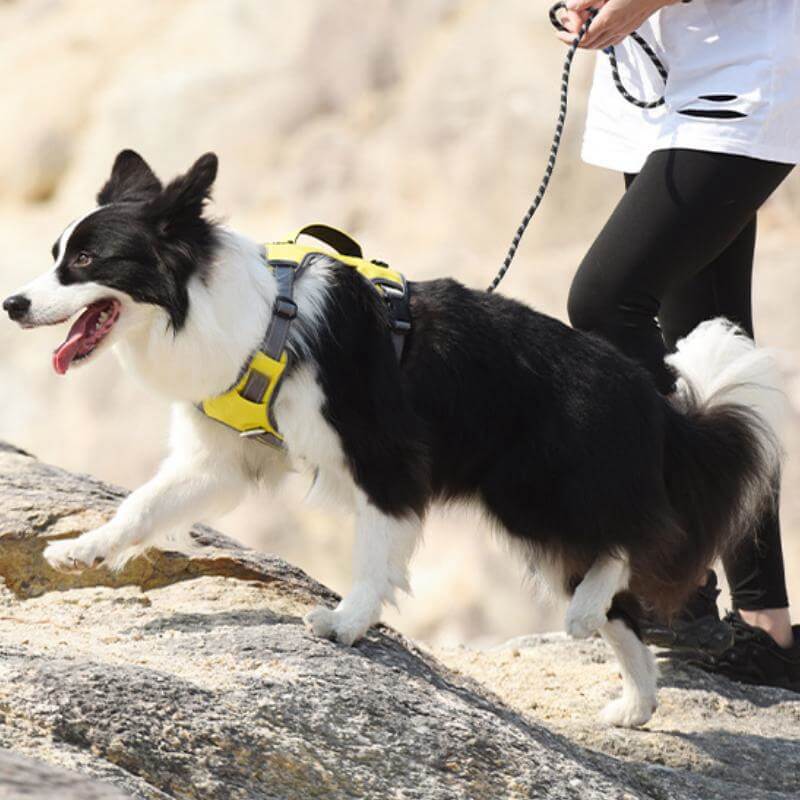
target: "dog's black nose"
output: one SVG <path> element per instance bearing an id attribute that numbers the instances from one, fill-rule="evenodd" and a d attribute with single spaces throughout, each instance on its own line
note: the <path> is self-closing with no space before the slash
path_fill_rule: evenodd
<path id="1" fill-rule="evenodd" d="M 24 296 L 18 294 L 7 298 L 3 303 L 3 308 L 12 320 L 17 321 L 21 320 L 27 313 L 30 309 L 31 303 L 30 299 Z"/>

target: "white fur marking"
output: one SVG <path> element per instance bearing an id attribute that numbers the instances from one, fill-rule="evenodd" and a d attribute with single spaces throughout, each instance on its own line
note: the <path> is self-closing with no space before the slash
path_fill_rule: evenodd
<path id="1" fill-rule="evenodd" d="M 621 557 L 606 557 L 596 561 L 588 571 L 574 593 L 567 611 L 565 624 L 566 632 L 573 638 L 581 639 L 587 638 L 599 630 L 607 620 L 606 616 L 615 595 L 627 588 L 630 577 L 630 570 L 627 558 Z"/>
<path id="2" fill-rule="evenodd" d="M 70 238 L 78 226 L 85 220 L 106 206 L 100 206 L 93 209 L 74 221 L 64 230 L 59 238 L 57 252 L 53 269 L 54 273 L 60 267 L 66 252 Z"/>
<path id="3" fill-rule="evenodd" d="M 356 490 L 356 539 L 354 551 L 354 585 L 335 610 L 318 607 L 305 616 L 305 622 L 315 634 L 326 637 L 333 637 L 342 644 L 351 645 L 363 636 L 370 626 L 379 621 L 382 605 L 386 602 L 394 602 L 396 589 L 408 591 L 407 568 L 420 534 L 421 524 L 417 516 L 398 518 L 385 514 L 371 504 L 363 492 Z"/>
<path id="4" fill-rule="evenodd" d="M 129 299 L 127 295 L 94 282 L 78 283 L 64 285 L 58 280 L 57 272 L 63 261 L 68 245 L 69 240 L 77 227 L 86 219 L 105 207 L 101 206 L 92 210 L 69 225 L 59 238 L 54 267 L 19 289 L 14 293 L 26 296 L 31 301 L 31 308 L 24 321 L 25 326 L 34 326 L 60 323 L 68 319 L 83 308 L 98 300 L 110 297 L 114 297 L 124 303 Z"/>
<path id="5" fill-rule="evenodd" d="M 283 460 L 269 448 L 246 449 L 248 444 L 216 423 L 203 417 L 193 407 L 177 406 L 174 413 L 170 455 L 163 463 L 154 477 L 126 498 L 108 523 L 75 539 L 54 542 L 45 549 L 45 558 L 56 568 L 74 569 L 90 566 L 100 558 L 113 568 L 119 568 L 132 557 L 165 540 L 185 551 L 193 549 L 187 534 L 191 524 L 209 516 L 223 513 L 238 504 L 248 485 L 248 479 L 256 475 L 277 477 L 283 472 Z M 273 461 L 248 466 L 245 456 L 246 451 Z"/>
<path id="6" fill-rule="evenodd" d="M 96 301 L 108 298 L 117 298 L 123 305 L 130 304 L 130 299 L 126 294 L 94 282 L 76 283 L 65 286 L 60 283 L 54 271 L 49 271 L 22 288 L 17 292 L 26 296 L 31 302 L 31 308 L 25 319 L 25 326 L 32 326 L 57 324 L 68 320 L 79 311 Z"/>
<path id="7" fill-rule="evenodd" d="M 602 711 L 600 717 L 605 724 L 621 727 L 637 727 L 645 724 L 652 716 L 657 706 L 657 684 L 658 670 L 652 653 L 638 638 L 628 626 L 620 620 L 610 620 L 601 627 L 601 634 L 614 651 L 619 661 L 623 683 L 622 696 L 610 702 Z"/>

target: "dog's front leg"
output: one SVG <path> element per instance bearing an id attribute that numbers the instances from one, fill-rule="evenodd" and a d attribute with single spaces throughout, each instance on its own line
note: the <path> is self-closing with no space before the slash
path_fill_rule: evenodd
<path id="1" fill-rule="evenodd" d="M 183 526 L 187 528 L 194 522 L 213 513 L 224 513 L 238 502 L 246 488 L 246 479 L 228 463 L 213 463 L 209 460 L 189 458 L 182 454 L 171 456 L 165 460 L 155 476 L 126 498 L 108 523 L 75 539 L 54 542 L 45 549 L 44 556 L 51 565 L 58 569 L 83 569 L 101 561 L 114 568 L 120 567 L 131 557 L 143 551 L 156 535 Z"/>
<path id="2" fill-rule="evenodd" d="M 421 521 L 413 512 L 400 516 L 385 514 L 375 507 L 361 491 L 356 491 L 356 536 L 353 561 L 354 581 L 352 588 L 335 609 L 317 607 L 305 616 L 305 621 L 308 627 L 318 635 L 334 639 L 349 646 L 362 637 L 370 626 L 378 622 L 384 602 L 394 602 L 397 588 L 408 592 L 408 565 L 421 532 Z"/>

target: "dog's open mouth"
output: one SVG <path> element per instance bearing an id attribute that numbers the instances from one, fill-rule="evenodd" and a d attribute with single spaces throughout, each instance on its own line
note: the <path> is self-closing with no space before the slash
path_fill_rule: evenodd
<path id="1" fill-rule="evenodd" d="M 80 361 L 90 356 L 109 333 L 119 318 L 121 305 L 117 299 L 109 298 L 91 304 L 82 312 L 71 328 L 64 342 L 54 351 L 52 359 L 53 366 L 57 374 L 61 375 L 65 374 L 74 361 Z"/>

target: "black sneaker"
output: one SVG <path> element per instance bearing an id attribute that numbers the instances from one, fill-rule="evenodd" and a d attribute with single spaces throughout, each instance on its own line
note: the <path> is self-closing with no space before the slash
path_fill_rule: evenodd
<path id="1" fill-rule="evenodd" d="M 683 610 L 668 624 L 654 617 L 645 617 L 640 622 L 643 641 L 647 644 L 676 651 L 698 652 L 714 655 L 718 655 L 729 649 L 734 643 L 734 634 L 729 622 L 720 619 L 717 602 L 720 591 L 717 587 L 717 574 L 709 569 L 706 583 L 697 589 Z"/>
<path id="2" fill-rule="evenodd" d="M 800 692 L 800 625 L 793 626 L 794 644 L 788 649 L 782 647 L 766 632 L 745 622 L 738 612 L 729 612 L 724 621 L 730 625 L 734 633 L 734 644 L 719 656 L 709 656 L 693 663 L 704 670 L 723 675 L 738 682 L 766 686 L 772 686 Z"/>

